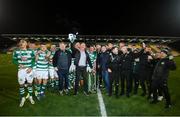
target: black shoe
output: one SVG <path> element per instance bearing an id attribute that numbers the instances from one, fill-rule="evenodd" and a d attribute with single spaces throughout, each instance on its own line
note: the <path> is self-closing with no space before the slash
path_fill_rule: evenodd
<path id="1" fill-rule="evenodd" d="M 120 96 L 123 96 L 124 94 L 125 93 L 120 93 Z"/>
<path id="2" fill-rule="evenodd" d="M 149 96 L 148 95 L 147 100 L 151 99 L 151 96 Z"/>
<path id="3" fill-rule="evenodd" d="M 144 96 L 142 97 L 146 96 L 146 93 L 142 93 L 141 96 Z"/>
<path id="4" fill-rule="evenodd" d="M 119 98 L 119 95 L 115 95 L 116 98 Z"/>
<path id="5" fill-rule="evenodd" d="M 159 102 L 156 100 L 154 100 L 149 103 L 151 104 L 155 104 Z"/>
<path id="6" fill-rule="evenodd" d="M 77 92 L 74 92 L 73 95 L 77 95 Z"/>
<path id="7" fill-rule="evenodd" d="M 113 95 L 109 93 L 108 96 L 111 97 Z"/>
<path id="8" fill-rule="evenodd" d="M 166 105 L 165 104 L 165 108 L 171 108 L 173 106 L 170 104 Z"/>
<path id="9" fill-rule="evenodd" d="M 128 94 L 125 95 L 129 98 L 131 96 Z"/>

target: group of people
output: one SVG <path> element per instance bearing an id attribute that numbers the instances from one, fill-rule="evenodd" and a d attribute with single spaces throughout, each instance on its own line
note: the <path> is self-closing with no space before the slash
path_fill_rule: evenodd
<path id="1" fill-rule="evenodd" d="M 147 94 L 147 99 L 151 99 L 150 103 L 154 104 L 158 102 L 158 96 L 160 101 L 161 99 L 162 101 L 163 95 L 166 100 L 166 103 L 165 108 L 170 108 L 171 106 L 171 101 L 169 92 L 168 87 L 168 80 L 169 72 L 170 70 L 174 70 L 176 69 L 176 65 L 174 61 L 173 62 L 173 57 L 167 49 L 163 49 L 159 52 L 153 52 L 150 47 L 146 46 L 144 42 L 141 48 L 136 48 L 136 46 L 129 46 L 124 44 L 126 43 L 120 43 L 118 47 L 113 47 L 112 43 L 109 43 L 108 48 L 105 46 L 101 46 L 101 51 L 97 60 L 98 66 L 99 71 L 101 76 L 105 82 L 105 85 L 107 92 L 108 95 L 111 96 L 114 88 L 115 96 L 117 97 L 125 95 L 130 98 L 131 91 L 134 95 L 137 95 L 139 87 L 139 84 L 142 89 L 142 93 L 141 96 L 146 96 Z M 119 94 L 119 89 L 121 89 L 120 93 Z"/>
<path id="2" fill-rule="evenodd" d="M 114 93 L 117 98 L 124 95 L 130 97 L 133 92 L 134 95 L 138 94 L 139 87 L 141 87 L 143 92 L 140 96 L 146 96 L 147 94 L 148 99 L 152 99 L 151 103 L 158 103 L 158 96 L 163 96 L 166 100 L 166 108 L 171 107 L 171 102 L 170 95 L 168 89 L 168 82 L 169 70 L 176 70 L 176 65 L 174 61 L 173 62 L 173 57 L 167 49 L 162 49 L 161 52 L 153 52 L 150 47 L 143 43 L 142 47 L 138 48 L 134 45 L 128 45 L 122 41 L 117 45 L 113 45 L 111 42 L 106 45 L 102 45 L 98 44 L 94 45 L 87 45 L 83 42 L 84 43 L 75 42 L 77 43 L 69 43 L 69 45 L 63 42 L 59 42 L 59 47 L 55 47 L 57 46 L 52 44 L 49 51 L 45 43 L 40 43 L 40 48 L 36 48 L 34 43 L 29 43 L 25 40 L 20 40 L 19 47 L 13 53 L 13 62 L 18 65 L 18 76 L 20 100 L 20 107 L 23 107 L 27 97 L 33 105 L 35 103 L 33 97 L 34 93 L 38 100 L 40 100 L 45 97 L 45 93 L 47 86 L 59 90 L 60 95 L 69 94 L 70 89 L 73 87 L 74 91 L 73 95 L 78 95 L 79 87 L 83 87 L 83 93 L 87 96 L 92 93 L 96 92 L 97 88 L 104 89 L 105 87 L 107 95 L 112 96 L 114 91 Z M 25 91 L 27 87 L 28 94 L 29 95 L 25 96 Z"/>

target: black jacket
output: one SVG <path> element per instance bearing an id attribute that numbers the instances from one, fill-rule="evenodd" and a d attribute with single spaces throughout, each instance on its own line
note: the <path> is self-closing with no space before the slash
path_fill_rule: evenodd
<path id="1" fill-rule="evenodd" d="M 54 56 L 53 59 L 53 65 L 54 67 L 58 67 L 58 62 L 59 56 L 60 56 L 62 51 L 60 49 L 56 51 Z M 66 52 L 68 59 L 68 70 L 70 68 L 71 62 L 72 56 L 71 58 L 71 53 L 67 50 L 64 51 Z"/>
<path id="2" fill-rule="evenodd" d="M 140 52 L 136 53 L 130 52 L 125 54 L 121 54 L 120 69 L 122 71 L 128 71 L 126 70 L 131 71 L 132 70 L 134 59 L 139 57 L 140 56 L 141 56 L 144 51 L 144 50 L 143 48 Z"/>
<path id="3" fill-rule="evenodd" d="M 139 67 L 140 71 L 144 72 L 149 71 L 153 68 L 152 67 L 151 63 L 152 65 L 151 61 L 148 61 L 148 56 L 151 54 L 148 52 L 144 53 L 139 57 L 140 59 L 140 63 L 139 61 L 140 66 Z"/>
<path id="4" fill-rule="evenodd" d="M 71 48 L 72 53 L 72 57 L 75 58 L 74 63 L 77 67 L 80 59 L 80 52 L 77 48 L 73 47 L 75 46 L 75 42 L 73 43 L 72 43 L 70 48 Z M 87 51 L 85 51 L 86 57 L 86 62 L 87 60 L 86 64 L 90 64 L 89 65 L 91 69 L 93 67 L 90 60 L 89 53 L 88 55 Z"/>
<path id="5" fill-rule="evenodd" d="M 75 58 L 75 54 L 79 51 L 78 49 L 73 46 L 75 46 L 75 42 L 74 42 L 70 44 L 70 48 L 72 52 L 72 58 Z"/>
<path id="6" fill-rule="evenodd" d="M 120 57 L 117 53 L 117 56 L 116 54 L 112 54 L 110 55 L 110 59 L 109 68 L 113 71 L 111 72 L 115 71 L 119 71 L 120 63 Z"/>
<path id="7" fill-rule="evenodd" d="M 80 52 L 81 51 L 77 50 L 75 56 L 74 64 L 77 66 L 78 66 L 80 58 Z M 93 67 L 91 61 L 90 60 L 89 53 L 88 55 L 87 51 L 85 51 L 86 57 L 86 66 L 88 63 L 91 69 Z"/>
<path id="8" fill-rule="evenodd" d="M 158 79 L 167 80 L 167 79 L 169 75 L 169 70 L 175 70 L 176 69 L 176 65 L 174 61 L 173 60 L 169 60 L 169 58 L 165 58 L 160 60 L 159 61 L 156 65 L 154 70 L 152 79 Z"/>

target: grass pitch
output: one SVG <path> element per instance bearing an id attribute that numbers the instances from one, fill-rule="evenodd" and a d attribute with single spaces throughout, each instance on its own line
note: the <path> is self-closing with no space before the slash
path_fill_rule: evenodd
<path id="1" fill-rule="evenodd" d="M 47 115 L 51 116 L 52 115 L 77 116 L 100 116 L 100 112 L 98 99 L 96 94 L 91 94 L 88 98 L 81 93 L 77 96 L 70 95 L 61 96 L 57 93 L 48 91 L 46 93 L 46 98 L 41 101 L 35 100 L 35 105 L 31 105 L 27 99 L 23 108 L 19 108 L 18 84 L 17 79 L 17 68 L 14 64 L 13 66 L 11 56 L 12 55 L 0 54 L 0 109 L 0 115 L 9 115 L 7 116 L 15 115 L 19 116 L 20 115 L 39 115 L 43 116 Z M 139 89 L 139 95 L 135 96 L 132 95 L 130 98 L 120 97 L 117 99 L 113 96 L 109 97 L 104 94 L 103 95 L 104 102 L 106 107 L 107 114 L 108 116 L 129 115 L 180 115 L 180 70 L 177 66 L 177 70 L 170 73 L 169 84 L 169 88 L 172 100 L 173 106 L 171 109 L 164 109 L 164 101 L 157 103 L 159 104 L 153 105 L 149 104 L 146 98 L 140 96 L 141 92 L 140 93 L 141 89 Z M 175 60 L 178 66 L 180 66 L 180 59 L 178 56 Z"/>

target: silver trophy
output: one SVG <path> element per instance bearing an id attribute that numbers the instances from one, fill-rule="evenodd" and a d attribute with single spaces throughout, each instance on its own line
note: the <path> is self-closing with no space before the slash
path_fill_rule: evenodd
<path id="1" fill-rule="evenodd" d="M 75 34 L 70 33 L 68 36 L 68 41 L 69 39 L 72 44 L 76 39 L 77 39 Z"/>

